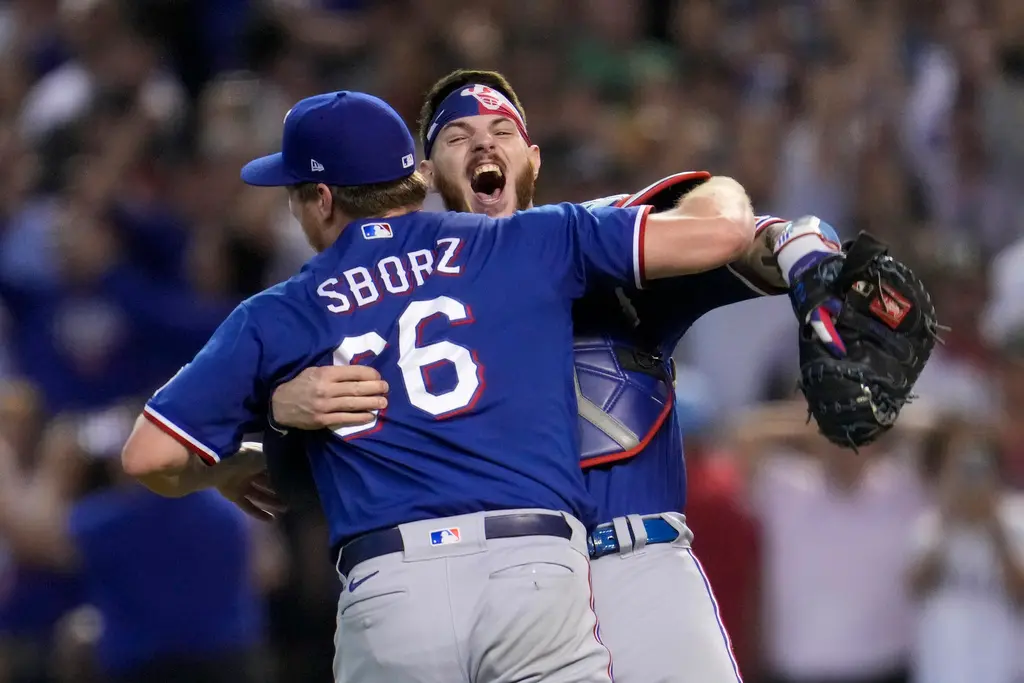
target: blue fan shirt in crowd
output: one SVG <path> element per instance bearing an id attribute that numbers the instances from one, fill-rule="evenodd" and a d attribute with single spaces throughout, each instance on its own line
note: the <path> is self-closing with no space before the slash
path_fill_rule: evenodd
<path id="1" fill-rule="evenodd" d="M 99 409 L 131 396 L 150 392 L 201 347 L 231 309 L 227 305 L 199 300 L 189 288 L 164 286 L 136 267 L 125 264 L 113 267 L 90 282 L 75 283 L 59 278 L 38 282 L 0 275 L 0 301 L 7 318 L 5 331 L 14 370 L 40 387 L 48 413 Z"/>
<path id="2" fill-rule="evenodd" d="M 237 652 L 257 645 L 263 632 L 263 605 L 252 580 L 251 545 L 247 517 L 216 492 L 201 492 L 177 499 L 162 498 L 134 484 L 91 494 L 73 506 L 69 524 L 80 563 L 80 574 L 86 601 L 98 609 L 105 625 L 98 647 L 99 664 L 109 673 L 121 675 L 156 658 L 178 655 L 194 657 Z"/>
<path id="3" fill-rule="evenodd" d="M 236 453 L 242 436 L 266 411 L 272 389 L 312 365 L 364 363 L 375 367 L 390 386 L 389 405 L 373 424 L 310 434 L 311 465 L 335 545 L 372 530 L 412 521 L 499 509 L 542 508 L 569 512 L 590 526 L 596 522 L 594 505 L 586 493 L 580 469 L 572 354 L 572 303 L 595 277 L 638 284 L 642 275 L 643 232 L 649 207 L 592 210 L 561 203 L 497 219 L 469 214 L 416 212 L 393 218 L 357 221 L 348 225 L 333 245 L 312 259 L 299 275 L 244 302 L 230 315 L 204 349 L 149 401 L 144 414 L 211 465 Z"/>
<path id="4" fill-rule="evenodd" d="M 81 580 L 77 573 L 56 571 L 12 563 L 5 571 L 0 571 L 0 636 L 33 642 L 44 648 L 51 642 L 55 625 L 67 613 L 85 602 Z"/>

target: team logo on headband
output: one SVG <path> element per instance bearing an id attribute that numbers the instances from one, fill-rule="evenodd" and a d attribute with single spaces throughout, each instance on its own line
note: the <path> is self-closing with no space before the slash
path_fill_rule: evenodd
<path id="1" fill-rule="evenodd" d="M 494 88 L 481 84 L 470 84 L 449 94 L 439 105 L 425 136 L 425 156 L 430 159 L 436 135 L 448 124 L 461 118 L 487 114 L 502 116 L 512 121 L 527 144 L 531 144 L 526 130 L 525 123 L 520 113 L 505 94 Z"/>
<path id="2" fill-rule="evenodd" d="M 507 100 L 497 91 L 489 87 L 479 84 L 463 89 L 460 96 L 472 96 L 482 105 L 488 109 L 497 111 L 507 104 Z"/>

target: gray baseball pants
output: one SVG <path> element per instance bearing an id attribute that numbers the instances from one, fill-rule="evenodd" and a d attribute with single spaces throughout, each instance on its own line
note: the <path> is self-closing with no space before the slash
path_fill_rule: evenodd
<path id="1" fill-rule="evenodd" d="M 578 520 L 566 514 L 540 510 L 512 510 L 423 521 L 399 526 L 405 551 L 376 557 L 357 564 L 344 576 L 338 611 L 334 676 L 337 683 L 610 683 L 610 655 L 599 639 L 592 597 L 585 528 Z M 571 526 L 571 538 L 536 536 L 488 540 L 483 533 L 486 516 L 522 513 L 561 514 Z M 438 530 L 459 529 L 455 535 L 444 530 L 445 543 L 441 543 Z"/>
<path id="2" fill-rule="evenodd" d="M 594 559 L 591 568 L 596 607 L 603 641 L 612 653 L 614 680 L 618 683 L 736 683 L 742 681 L 711 587 L 690 546 L 693 536 L 680 513 L 664 513 L 659 516 L 681 532 L 676 542 L 646 545 L 641 516 L 615 519 L 616 528 L 633 532 L 617 532 L 621 552 Z M 630 534 L 637 540 L 632 544 Z"/>

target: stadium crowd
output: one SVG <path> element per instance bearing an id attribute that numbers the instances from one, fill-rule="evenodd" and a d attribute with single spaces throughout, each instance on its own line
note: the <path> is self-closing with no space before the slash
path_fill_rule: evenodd
<path id="1" fill-rule="evenodd" d="M 243 162 L 277 148 L 281 120 L 293 102 L 322 90 L 357 89 L 379 94 L 413 123 L 431 82 L 456 67 L 497 68 L 510 78 L 525 106 L 532 138 L 544 153 L 537 202 L 578 201 L 638 189 L 674 171 L 698 169 L 734 176 L 746 186 L 759 213 L 823 216 L 846 238 L 864 229 L 882 238 L 923 277 L 949 330 L 917 387 L 919 396 L 891 438 L 859 454 L 831 449 L 815 435 L 795 394 L 795 323 L 786 298 L 745 302 L 706 316 L 676 352 L 690 482 L 689 519 L 747 681 L 831 682 L 1014 683 L 1024 679 L 1024 506 L 1015 498 L 1024 478 L 1024 375 L 1024 4 L 1018 0 L 50 0 L 0 1 L 0 443 L 0 681 L 329 681 L 337 586 L 319 519 L 288 515 L 276 526 L 253 523 L 213 493 L 161 500 L 123 481 L 116 457 L 141 402 L 193 355 L 235 302 L 294 273 L 311 254 L 280 193 L 246 187 L 237 178 Z"/>

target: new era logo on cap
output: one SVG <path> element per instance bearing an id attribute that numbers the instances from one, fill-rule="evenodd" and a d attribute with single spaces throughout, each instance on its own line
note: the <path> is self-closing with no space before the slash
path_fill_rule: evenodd
<path id="1" fill-rule="evenodd" d="M 388 239 L 393 237 L 393 231 L 391 227 L 388 223 L 370 223 L 362 225 L 362 232 L 364 239 Z"/>
<path id="2" fill-rule="evenodd" d="M 310 167 L 312 172 L 320 172 L 324 171 L 324 166 L 320 163 L 314 159 L 310 159 Z"/>
<path id="3" fill-rule="evenodd" d="M 449 544 L 459 543 L 461 540 L 460 528 L 456 527 L 443 529 L 430 532 L 430 542 L 432 546 L 444 545 Z"/>

